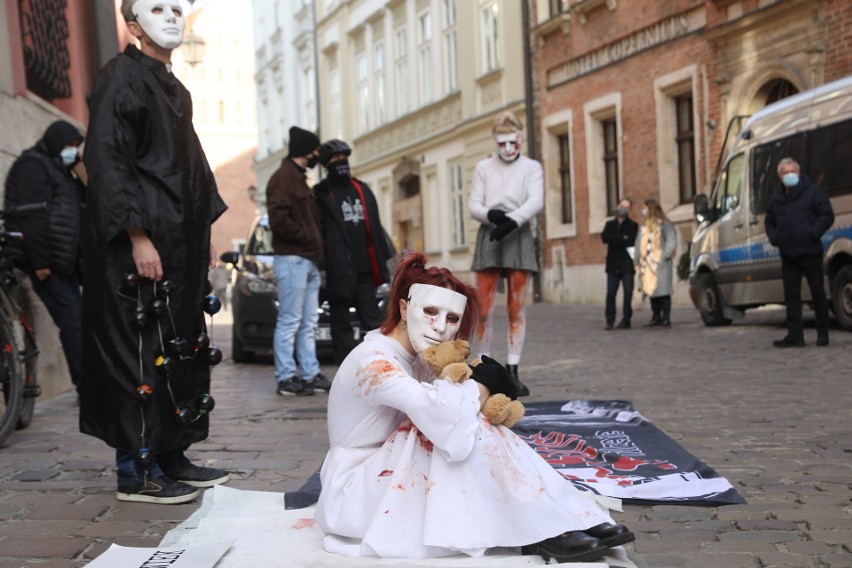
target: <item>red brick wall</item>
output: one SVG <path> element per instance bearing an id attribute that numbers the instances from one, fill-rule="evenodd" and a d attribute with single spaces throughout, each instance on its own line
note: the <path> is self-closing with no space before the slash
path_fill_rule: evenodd
<path id="1" fill-rule="evenodd" d="M 828 82 L 852 75 L 852 3 L 847 0 L 834 0 L 827 3 L 825 11 L 827 27 L 824 79 Z"/>
<path id="2" fill-rule="evenodd" d="M 228 210 L 214 223 L 212 231 L 212 240 L 219 253 L 233 249 L 232 239 L 245 239 L 250 224 L 256 213 L 255 203 L 249 197 L 248 188 L 256 183 L 253 168 L 253 157 L 256 151 L 254 148 L 220 167 L 214 172 L 220 195 L 228 206 Z"/>

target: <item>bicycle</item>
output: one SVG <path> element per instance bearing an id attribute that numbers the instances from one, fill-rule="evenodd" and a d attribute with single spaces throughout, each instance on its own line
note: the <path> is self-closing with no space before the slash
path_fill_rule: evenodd
<path id="1" fill-rule="evenodd" d="M 14 430 L 25 428 L 31 423 L 34 411 L 35 399 L 41 392 L 36 379 L 38 349 L 32 324 L 32 307 L 24 283 L 25 275 L 14 266 L 14 260 L 9 253 L 7 245 L 11 242 L 23 240 L 23 235 L 18 232 L 10 232 L 0 228 L 0 387 L 3 395 L 0 399 L 0 446 L 4 443 Z M 0 219 L 48 208 L 46 202 L 24 205 L 0 211 Z"/>

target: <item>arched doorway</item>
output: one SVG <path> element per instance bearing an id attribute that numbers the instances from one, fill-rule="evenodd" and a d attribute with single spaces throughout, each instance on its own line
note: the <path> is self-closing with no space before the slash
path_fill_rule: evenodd
<path id="1" fill-rule="evenodd" d="M 785 78 L 776 77 L 765 82 L 758 90 L 752 100 L 751 107 L 752 114 L 768 105 L 798 93 L 799 89 L 791 82 Z"/>
<path id="2" fill-rule="evenodd" d="M 423 250 L 422 203 L 420 184 L 420 164 L 416 161 L 408 159 L 403 157 L 392 172 L 392 176 L 394 192 L 394 202 L 392 206 L 393 228 L 393 239 L 398 251 L 411 250 Z"/>

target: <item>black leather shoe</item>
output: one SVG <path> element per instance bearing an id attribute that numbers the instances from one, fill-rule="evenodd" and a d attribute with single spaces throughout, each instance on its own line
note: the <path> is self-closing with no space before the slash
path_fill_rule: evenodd
<path id="1" fill-rule="evenodd" d="M 612 330 L 614 326 L 613 325 L 612 323 L 607 323 L 605 327 L 605 330 L 610 331 L 608 330 Z"/>
<path id="2" fill-rule="evenodd" d="M 671 327 L 671 323 L 669 319 L 667 318 L 660 320 L 659 325 L 660 327 L 664 327 L 666 328 Z"/>
<path id="3" fill-rule="evenodd" d="M 629 329 L 631 328 L 630 321 L 625 320 L 621 320 L 617 326 L 617 329 Z"/>
<path id="4" fill-rule="evenodd" d="M 774 341 L 772 346 L 779 348 L 801 347 L 805 347 L 805 343 L 803 339 L 793 339 L 787 336 L 782 339 Z"/>
<path id="5" fill-rule="evenodd" d="M 654 316 L 650 321 L 649 323 L 644 325 L 643 327 L 655 327 L 660 325 L 661 321 L 658 317 Z"/>
<path id="6" fill-rule="evenodd" d="M 548 563 L 554 558 L 558 563 L 577 562 L 586 562 L 598 559 L 605 555 L 608 549 L 598 538 L 593 537 L 582 531 L 571 531 L 522 548 L 522 554 L 532 554 L 541 556 Z"/>
<path id="7" fill-rule="evenodd" d="M 816 343 L 817 346 L 828 346 L 829 344 L 829 337 L 827 333 L 823 334 L 818 334 L 817 340 Z"/>
<path id="8" fill-rule="evenodd" d="M 635 540 L 635 536 L 626 526 L 619 524 L 605 523 L 582 531 L 600 540 L 602 544 L 608 547 L 613 547 L 622 545 L 631 542 Z"/>

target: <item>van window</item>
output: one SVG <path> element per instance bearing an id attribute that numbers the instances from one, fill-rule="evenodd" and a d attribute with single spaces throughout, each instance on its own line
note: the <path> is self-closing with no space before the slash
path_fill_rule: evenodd
<path id="1" fill-rule="evenodd" d="M 804 173 L 808 175 L 814 183 L 832 196 L 852 193 L 852 119 L 842 122 L 815 129 L 808 137 L 807 149 L 809 158 L 807 167 L 803 166 Z"/>
<path id="2" fill-rule="evenodd" d="M 715 209 L 720 217 L 729 211 L 736 209 L 739 205 L 741 197 L 743 176 L 743 171 L 745 162 L 743 154 L 739 154 L 728 162 L 719 180 L 714 198 Z"/>
<path id="3" fill-rule="evenodd" d="M 801 132 L 790 136 L 757 146 L 752 153 L 751 173 L 752 179 L 751 210 L 754 215 L 765 213 L 771 194 L 778 186 L 777 167 L 780 160 L 786 157 L 791 157 L 800 164 L 804 164 L 804 136 Z"/>
<path id="4" fill-rule="evenodd" d="M 275 254 L 272 245 L 272 232 L 270 228 L 260 223 L 258 223 L 250 239 L 248 249 L 248 254 L 253 255 L 268 255 Z"/>

